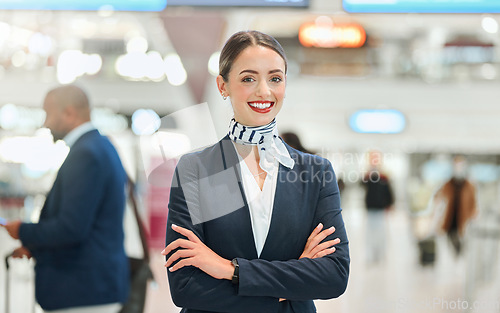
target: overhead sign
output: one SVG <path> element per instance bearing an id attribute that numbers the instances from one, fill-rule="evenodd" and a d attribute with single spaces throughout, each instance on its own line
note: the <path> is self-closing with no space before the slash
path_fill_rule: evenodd
<path id="1" fill-rule="evenodd" d="M 352 13 L 500 13 L 500 0 L 343 0 L 343 7 L 345 11 Z"/>
<path id="2" fill-rule="evenodd" d="M 73 10 L 94 11 L 103 9 L 119 11 L 161 11 L 167 6 L 167 0 L 73 0 L 69 1 L 57 0 L 0 0 L 0 10 Z"/>
<path id="3" fill-rule="evenodd" d="M 342 24 L 318 25 L 315 23 L 306 23 L 301 26 L 299 30 L 299 42 L 305 47 L 332 48 L 359 48 L 363 46 L 366 40 L 366 35 L 365 31 L 361 25 L 352 23 L 353 24 Z"/>
<path id="4" fill-rule="evenodd" d="M 405 128 L 406 124 L 406 120 L 404 116 L 400 111 L 391 109 L 374 109 L 370 110 L 360 110 L 351 115 L 349 119 L 349 124 L 352 130 L 359 133 L 368 133 L 391 134 L 401 133 Z"/>
<path id="5" fill-rule="evenodd" d="M 168 0 L 168 6 L 226 6 L 230 7 L 235 6 L 242 7 L 309 7 L 309 0 Z"/>
<path id="6" fill-rule="evenodd" d="M 442 55 L 442 62 L 445 64 L 455 64 L 459 63 L 466 64 L 475 64 L 494 63 L 496 56 L 496 48 L 494 44 L 490 42 L 483 42 L 473 37 L 471 38 L 466 37 L 462 38 L 459 37 L 446 43 L 443 48 Z"/>

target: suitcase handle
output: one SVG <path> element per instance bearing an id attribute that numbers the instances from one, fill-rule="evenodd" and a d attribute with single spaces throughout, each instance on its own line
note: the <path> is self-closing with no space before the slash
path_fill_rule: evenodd
<path id="1" fill-rule="evenodd" d="M 5 264 L 6 270 L 9 270 L 9 258 L 13 256 L 13 252 L 12 252 L 6 256 L 5 259 Z"/>
<path id="2" fill-rule="evenodd" d="M 12 251 L 11 253 L 5 256 L 6 277 L 5 299 L 5 312 L 9 312 L 10 308 L 10 304 L 9 289 L 9 272 L 8 274 L 9 268 L 9 258 L 12 257 L 13 253 Z"/>

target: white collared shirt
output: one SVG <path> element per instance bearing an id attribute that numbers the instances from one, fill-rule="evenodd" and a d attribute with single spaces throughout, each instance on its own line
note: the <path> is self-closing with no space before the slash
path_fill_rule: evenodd
<path id="1" fill-rule="evenodd" d="M 63 140 L 66 144 L 68 146 L 71 148 L 74 144 L 81 136 L 90 131 L 95 129 L 91 122 L 87 122 L 79 126 L 70 131 L 63 139 Z"/>
<path id="2" fill-rule="evenodd" d="M 271 220 L 277 183 L 279 164 L 276 158 L 273 163 L 273 168 L 270 174 L 267 174 L 264 182 L 263 189 L 261 190 L 254 176 L 250 171 L 245 162 L 237 152 L 240 163 L 243 187 L 249 208 L 254 239 L 258 256 L 260 257 L 262 251 L 269 231 Z"/>

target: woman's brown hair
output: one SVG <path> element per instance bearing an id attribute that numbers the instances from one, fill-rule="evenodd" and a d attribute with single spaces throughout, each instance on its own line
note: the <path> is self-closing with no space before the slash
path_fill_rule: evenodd
<path id="1" fill-rule="evenodd" d="M 219 73 L 226 83 L 228 80 L 228 75 L 234 62 L 241 52 L 250 46 L 262 46 L 273 50 L 283 58 L 285 65 L 285 75 L 287 70 L 287 59 L 284 50 L 277 40 L 271 36 L 255 30 L 249 31 L 241 31 L 234 34 L 227 40 L 221 52 L 219 60 Z"/>

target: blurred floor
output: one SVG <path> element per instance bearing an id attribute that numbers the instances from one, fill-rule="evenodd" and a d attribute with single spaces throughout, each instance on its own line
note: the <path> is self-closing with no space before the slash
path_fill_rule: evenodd
<path id="1" fill-rule="evenodd" d="M 464 250 L 464 255 L 458 259 L 454 256 L 446 238 L 437 238 L 437 258 L 434 266 L 424 268 L 419 264 L 417 244 L 412 233 L 409 217 L 405 208 L 398 208 L 387 215 L 387 254 L 384 262 L 380 264 L 367 264 L 365 257 L 368 244 L 365 239 L 366 214 L 363 206 L 361 189 L 351 188 L 343 197 L 344 217 L 349 236 L 351 253 L 351 274 L 348 288 L 345 294 L 338 299 L 316 302 L 318 313 L 377 313 L 406 312 L 410 313 L 435 312 L 461 312 L 500 313 L 500 283 L 498 277 L 500 266 L 498 259 L 498 240 L 493 241 L 494 248 L 481 249 L 472 239 Z M 157 283 L 149 288 L 145 313 L 171 313 L 180 311 L 171 300 L 160 250 L 152 250 L 151 261 Z M 16 313 L 31 312 L 32 286 L 33 275 L 27 262 L 20 261 L 12 265 L 11 285 L 13 289 L 11 312 Z M 0 290 L 0 313 L 4 313 L 5 293 L 5 268 L 1 265 L 0 270 L 1 283 Z M 16 245 L 7 240 L 5 231 L 0 231 L 0 251 L 3 256 Z M 486 266 L 481 262 L 489 260 L 491 265 Z M 485 254 L 483 258 L 476 256 Z"/>

